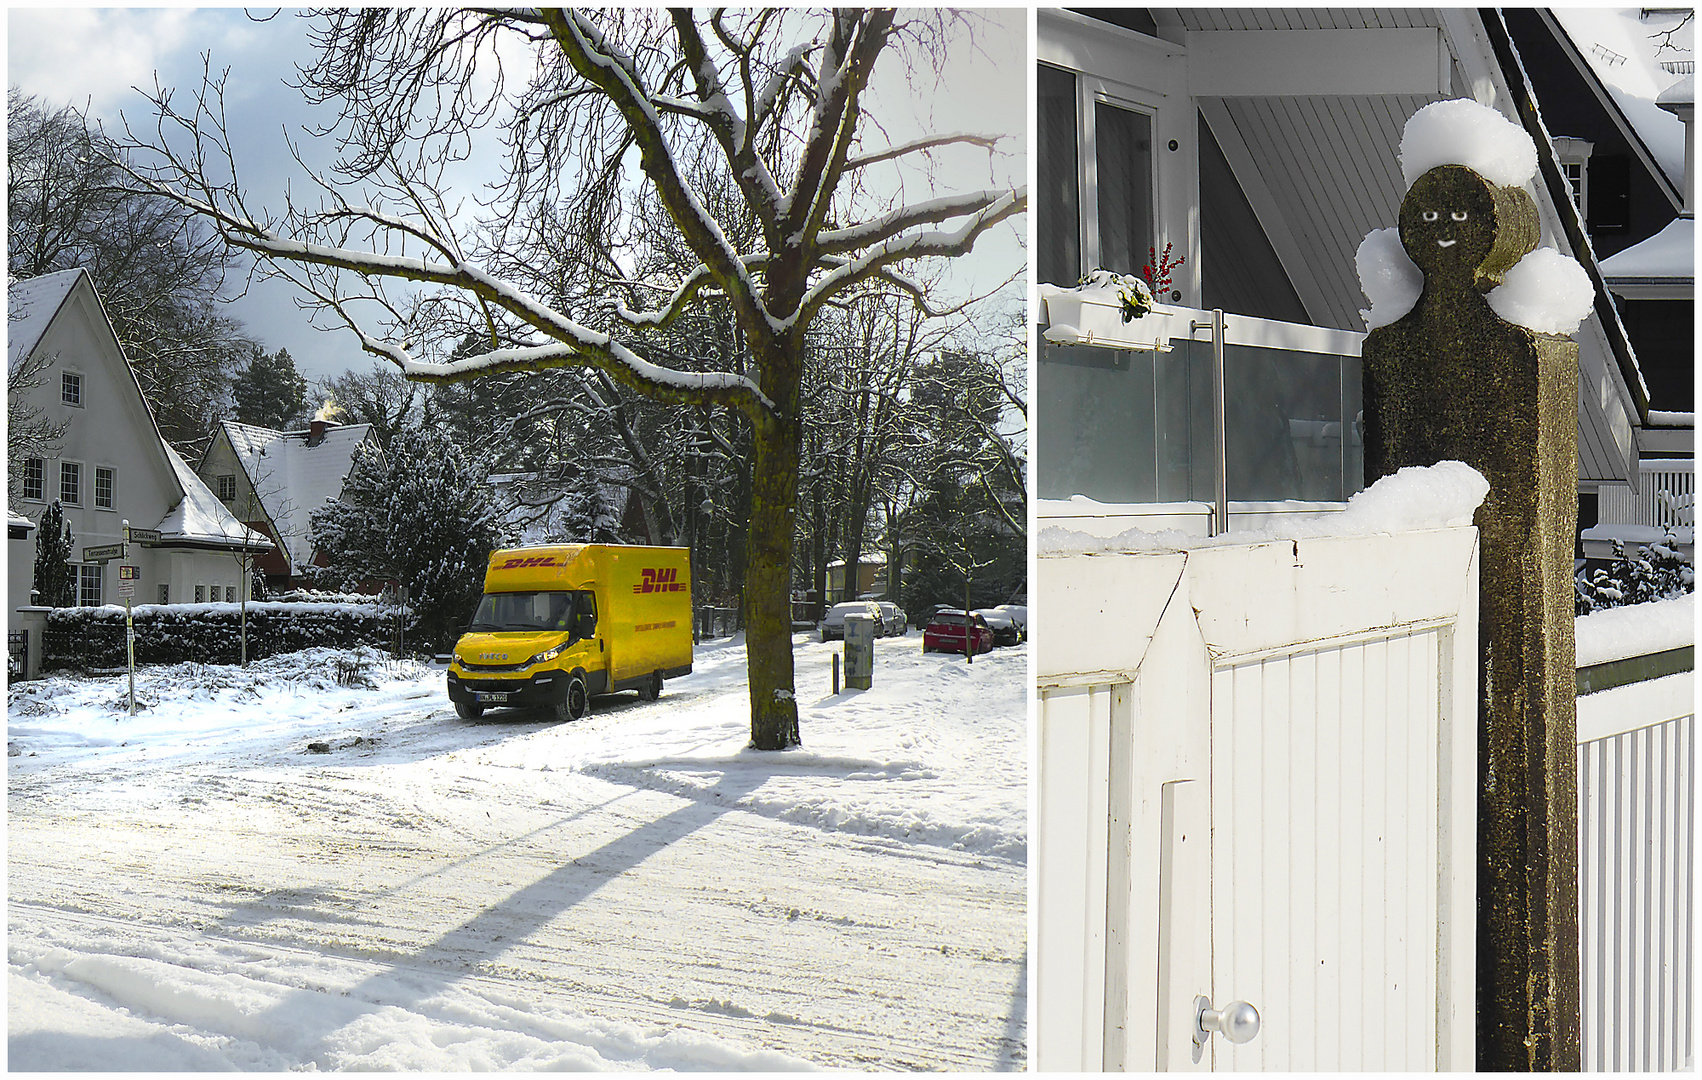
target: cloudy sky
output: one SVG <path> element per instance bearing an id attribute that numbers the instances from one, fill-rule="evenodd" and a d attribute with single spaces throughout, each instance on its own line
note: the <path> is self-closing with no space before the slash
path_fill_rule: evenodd
<path id="1" fill-rule="evenodd" d="M 183 102 L 201 79 L 205 52 L 215 73 L 229 68 L 226 103 L 238 166 L 252 206 L 277 199 L 291 180 L 303 191 L 302 176 L 284 148 L 285 130 L 298 139 L 309 161 L 324 161 L 330 155 L 300 132 L 313 122 L 313 112 L 285 82 L 310 55 L 302 21 L 285 12 L 267 21 L 256 20 L 275 9 L 202 9 L 83 9 L 54 7 L 8 11 L 8 82 L 54 106 L 74 104 L 116 129 L 121 113 L 141 133 L 149 125 L 150 107 L 133 87 L 176 87 Z M 930 76 L 911 85 L 900 64 L 890 62 L 877 75 L 867 112 L 878 117 L 896 141 L 927 131 L 967 131 L 1012 135 L 1009 154 L 990 163 L 986 153 L 965 149 L 942 156 L 941 177 L 944 190 L 965 190 L 1023 182 L 1026 172 L 1026 10 L 989 11 L 975 49 L 953 48 L 936 87 Z M 305 375 L 314 378 L 372 366 L 347 330 L 315 331 L 286 283 L 259 283 L 232 311 L 269 350 L 286 346 Z M 1019 217 L 980 241 L 974 253 L 955 267 L 947 286 L 958 295 L 993 288 L 1027 258 L 1016 238 L 1027 231 L 1027 217 Z"/>

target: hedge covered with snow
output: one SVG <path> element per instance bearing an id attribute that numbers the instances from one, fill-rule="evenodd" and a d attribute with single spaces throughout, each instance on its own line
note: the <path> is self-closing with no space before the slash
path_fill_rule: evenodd
<path id="1" fill-rule="evenodd" d="M 287 603 L 258 601 L 247 604 L 248 657 L 254 659 L 315 647 L 386 646 L 394 639 L 396 608 L 369 603 Z M 133 608 L 137 663 L 232 663 L 240 660 L 242 605 L 232 603 L 140 605 Z M 124 608 L 115 604 L 98 607 L 58 608 L 48 613 L 43 642 L 43 669 L 122 667 L 126 664 Z"/>

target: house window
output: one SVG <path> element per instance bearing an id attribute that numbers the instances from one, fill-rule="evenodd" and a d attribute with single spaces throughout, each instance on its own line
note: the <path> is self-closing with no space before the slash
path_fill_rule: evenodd
<path id="1" fill-rule="evenodd" d="M 195 603 L 202 603 L 206 602 L 205 587 L 202 583 L 195 586 Z"/>
<path id="2" fill-rule="evenodd" d="M 218 475 L 217 480 L 218 499 L 227 503 L 233 501 L 236 497 L 236 477 L 232 474 Z"/>
<path id="3" fill-rule="evenodd" d="M 81 506 L 81 477 L 80 464 L 72 462 L 60 462 L 60 501 L 66 505 Z"/>
<path id="4" fill-rule="evenodd" d="M 99 606 L 103 603 L 102 594 L 103 564 L 86 564 L 79 566 L 79 606 Z"/>
<path id="5" fill-rule="evenodd" d="M 165 605 L 170 603 L 170 588 L 168 583 L 161 583 L 159 586 L 159 604 Z"/>
<path id="6" fill-rule="evenodd" d="M 83 378 L 81 374 L 70 372 L 62 372 L 62 403 L 69 406 L 79 407 L 83 406 Z"/>
<path id="7" fill-rule="evenodd" d="M 1040 189 L 1037 263 L 1042 282 L 1073 287 L 1087 270 L 1102 267 L 1121 274 L 1137 274 L 1155 245 L 1155 111 L 1127 96 L 1133 93 L 1096 78 L 1042 64 L 1039 68 L 1037 115 L 1040 152 L 1037 168 Z"/>
<path id="8" fill-rule="evenodd" d="M 233 603 L 237 602 L 236 590 L 235 586 L 225 586 L 225 599 L 227 603 Z"/>
<path id="9" fill-rule="evenodd" d="M 114 508 L 115 468 L 98 466 L 95 469 L 95 481 L 94 504 L 97 509 L 105 509 L 110 510 Z"/>
<path id="10" fill-rule="evenodd" d="M 38 458 L 24 460 L 23 467 L 21 489 L 23 499 L 34 501 L 44 501 L 45 460 Z"/>
<path id="11" fill-rule="evenodd" d="M 1589 223 L 1588 163 L 1594 146 L 1590 141 L 1571 137 L 1556 137 L 1552 140 L 1561 172 L 1567 183 L 1570 198 L 1582 221 Z"/>

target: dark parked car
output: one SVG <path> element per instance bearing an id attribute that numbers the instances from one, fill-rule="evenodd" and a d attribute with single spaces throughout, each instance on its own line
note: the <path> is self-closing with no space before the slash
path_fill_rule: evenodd
<path id="1" fill-rule="evenodd" d="M 1023 638 L 1022 628 L 1010 613 L 994 608 L 975 610 L 974 614 L 981 616 L 993 632 L 995 646 L 1011 646 L 1019 644 Z"/>
<path id="2" fill-rule="evenodd" d="M 883 637 L 887 633 L 881 608 L 874 601 L 852 601 L 836 605 L 826 613 L 819 627 L 822 641 L 841 640 L 845 637 L 845 619 L 847 615 L 865 616 L 873 620 L 875 637 Z"/>
<path id="3" fill-rule="evenodd" d="M 976 653 L 990 652 L 994 645 L 994 633 L 980 615 L 958 609 L 943 609 L 932 615 L 924 631 L 923 651 L 965 652 L 965 636 L 968 635 L 970 649 Z"/>

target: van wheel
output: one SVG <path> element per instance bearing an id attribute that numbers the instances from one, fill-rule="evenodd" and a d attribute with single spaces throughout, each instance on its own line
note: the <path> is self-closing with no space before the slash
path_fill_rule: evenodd
<path id="1" fill-rule="evenodd" d="M 662 691 L 663 681 L 660 671 L 651 675 L 639 688 L 640 699 L 644 701 L 654 701 L 658 699 Z"/>
<path id="2" fill-rule="evenodd" d="M 475 720 L 480 718 L 484 711 L 484 706 L 474 702 L 462 702 L 458 701 L 454 703 L 456 714 L 464 720 Z"/>
<path id="3" fill-rule="evenodd" d="M 583 675 L 575 674 L 570 677 L 564 700 L 553 708 L 558 719 L 562 721 L 576 721 L 589 714 L 589 696 Z"/>

